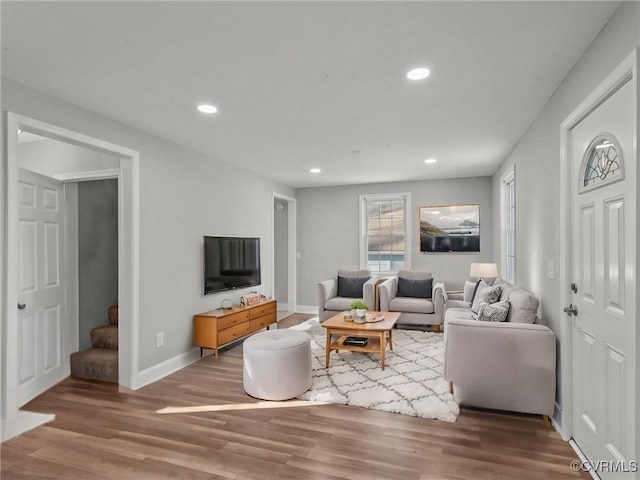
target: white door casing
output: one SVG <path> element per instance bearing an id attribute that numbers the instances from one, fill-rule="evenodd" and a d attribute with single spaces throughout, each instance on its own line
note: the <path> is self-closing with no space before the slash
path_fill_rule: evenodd
<path id="1" fill-rule="evenodd" d="M 288 245 L 287 254 L 287 283 L 288 287 L 287 296 L 287 307 L 289 311 L 297 311 L 296 298 L 296 270 L 297 264 L 296 253 L 297 249 L 296 244 L 296 198 L 277 193 L 272 193 L 272 200 L 271 204 L 273 205 L 276 199 L 287 202 L 287 241 Z M 272 275 L 271 282 L 272 294 L 275 298 L 275 256 L 275 213 L 272 209 L 271 229 L 272 235 L 272 249 L 271 253 L 272 265 Z"/>
<path id="2" fill-rule="evenodd" d="M 5 193 L 3 236 L 5 241 L 3 255 L 3 283 L 6 287 L 0 291 L 2 298 L 2 335 L 4 348 L 2 352 L 2 417 L 1 432 L 3 441 L 51 419 L 50 415 L 36 414 L 19 410 L 18 381 L 19 372 L 17 368 L 20 351 L 18 347 L 18 260 L 17 255 L 19 242 L 18 225 L 18 129 L 50 138 L 121 157 L 118 173 L 118 295 L 120 316 L 119 329 L 119 384 L 136 390 L 146 382 L 138 372 L 139 298 L 139 172 L 140 154 L 136 151 L 18 114 L 6 112 L 6 169 L 3 176 L 0 171 Z"/>
<path id="3" fill-rule="evenodd" d="M 18 357 L 18 407 L 23 405 L 64 378 L 65 372 L 62 355 L 66 350 L 64 343 L 67 320 L 64 242 L 64 192 L 62 182 L 20 168 L 18 183 L 18 226 L 19 240 L 18 269 L 19 309 L 17 331 Z"/>
<path id="4" fill-rule="evenodd" d="M 637 130 L 637 51 L 634 51 L 563 124 L 561 133 L 563 142 L 563 182 L 566 218 L 561 218 L 570 228 L 564 246 L 562 287 L 564 305 L 575 304 L 577 315 L 566 316 L 563 327 L 562 386 L 562 429 L 564 438 L 571 437 L 592 464 L 603 461 L 612 463 L 597 472 L 602 478 L 635 478 L 637 471 L 633 471 L 633 462 L 638 460 L 637 350 L 638 344 L 636 317 L 636 248 Z M 600 165 L 608 158 L 615 159 L 620 169 L 585 185 L 587 158 L 591 152 L 606 152 Z M 573 282 L 577 288 L 575 293 L 569 287 Z"/>

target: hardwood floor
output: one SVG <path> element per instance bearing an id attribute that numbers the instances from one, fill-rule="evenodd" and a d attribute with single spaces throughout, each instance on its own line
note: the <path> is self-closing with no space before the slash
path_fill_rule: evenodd
<path id="1" fill-rule="evenodd" d="M 194 406 L 256 403 L 242 390 L 242 346 L 236 344 L 221 350 L 219 360 L 209 356 L 155 383 L 134 391 L 99 382 L 69 378 L 30 402 L 26 410 L 56 414 L 56 420 L 8 441 L 0 447 L 0 476 L 3 480 L 36 478 L 75 479 L 304 479 L 541 479 L 590 478 L 587 474 L 573 473 L 568 464 L 577 457 L 571 448 L 541 417 L 463 409 L 455 424 L 339 405 L 270 408 L 159 415 L 156 411 L 168 406 Z M 297 314 L 280 321 L 280 328 L 299 323 L 310 316 Z"/>

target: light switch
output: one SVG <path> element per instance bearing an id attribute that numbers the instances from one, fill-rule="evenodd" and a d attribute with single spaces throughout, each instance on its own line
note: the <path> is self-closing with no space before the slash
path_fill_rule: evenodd
<path id="1" fill-rule="evenodd" d="M 555 263 L 553 260 L 549 260 L 548 263 L 547 267 L 548 273 L 548 278 L 553 280 L 554 278 L 555 280 Z"/>

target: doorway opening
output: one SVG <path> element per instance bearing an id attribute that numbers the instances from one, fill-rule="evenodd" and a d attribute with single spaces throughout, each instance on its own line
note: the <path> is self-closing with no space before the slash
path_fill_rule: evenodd
<path id="1" fill-rule="evenodd" d="M 16 254 L 21 246 L 19 211 L 21 188 L 19 181 L 20 168 L 19 155 L 19 136 L 31 134 L 60 142 L 65 145 L 85 148 L 102 158 L 109 157 L 114 161 L 115 168 L 87 164 L 85 168 L 59 173 L 57 180 L 63 182 L 69 194 L 67 198 L 73 198 L 72 191 L 78 187 L 76 182 L 110 178 L 117 182 L 117 300 L 121 319 L 118 330 L 119 356 L 118 369 L 118 383 L 129 388 L 138 388 L 138 300 L 139 254 L 139 153 L 129 149 L 23 116 L 7 112 L 7 169 L 3 184 L 6 188 L 5 206 L 6 232 L 4 253 L 5 277 L 3 339 L 6 346 L 3 357 L 4 369 L 2 373 L 3 393 L 3 440 L 11 437 L 51 419 L 50 416 L 20 411 L 29 395 L 20 394 L 21 382 L 24 378 L 24 350 L 18 341 L 21 326 L 19 321 L 20 303 L 20 262 Z M 79 325 L 77 321 L 66 323 L 72 327 L 62 330 L 62 350 L 58 355 L 65 374 L 70 370 L 67 354 L 70 348 L 77 348 L 79 343 Z M 73 252 L 66 251 L 75 242 L 65 242 L 62 257 L 74 258 Z M 73 299 L 65 298 L 72 311 L 77 303 Z M 72 295 L 77 289 L 72 287 L 64 290 Z M 65 279 L 75 281 L 65 273 Z M 52 165 L 56 162 L 44 162 Z"/>
<path id="2" fill-rule="evenodd" d="M 295 198 L 284 195 L 274 193 L 272 201 L 273 206 L 272 227 L 272 288 L 273 296 L 278 302 L 278 321 L 296 312 L 296 242 L 296 209 Z"/>

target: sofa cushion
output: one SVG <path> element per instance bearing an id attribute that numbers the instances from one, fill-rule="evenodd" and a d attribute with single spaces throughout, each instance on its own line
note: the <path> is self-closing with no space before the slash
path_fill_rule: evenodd
<path id="1" fill-rule="evenodd" d="M 354 300 L 354 298 L 334 297 L 325 302 L 325 310 L 338 311 L 345 311 L 350 309 L 350 305 Z"/>
<path id="2" fill-rule="evenodd" d="M 416 280 L 398 277 L 398 287 L 397 296 L 400 297 L 423 298 L 432 298 L 433 279 L 432 278 Z"/>
<path id="3" fill-rule="evenodd" d="M 345 297 L 358 298 L 362 297 L 363 293 L 363 288 L 364 284 L 368 281 L 370 277 L 353 278 L 338 276 L 338 282 L 337 295 L 340 297 Z"/>
<path id="4" fill-rule="evenodd" d="M 448 299 L 446 305 L 447 311 L 452 308 L 460 308 L 469 309 L 470 311 L 471 303 L 463 300 L 452 299 Z"/>
<path id="5" fill-rule="evenodd" d="M 450 308 L 448 307 L 446 311 L 446 320 L 457 319 L 471 320 L 473 314 L 469 308 L 455 307 Z"/>
<path id="6" fill-rule="evenodd" d="M 532 324 L 535 322 L 539 303 L 538 299 L 530 292 L 521 288 L 515 287 L 509 296 L 509 300 L 511 307 L 508 316 L 508 321 L 515 323 L 528 323 Z"/>
<path id="7" fill-rule="evenodd" d="M 495 303 L 499 301 L 502 290 L 501 284 L 496 286 L 484 288 L 482 291 L 477 292 L 475 296 L 472 304 L 471 309 L 474 313 L 478 313 L 479 308 L 481 303 L 486 303 L 491 304 Z"/>
<path id="8" fill-rule="evenodd" d="M 510 304 L 508 300 L 504 300 L 490 304 L 484 302 L 480 304 L 476 319 L 480 321 L 500 322 L 504 322 L 507 318 L 510 307 Z"/>
<path id="9" fill-rule="evenodd" d="M 430 314 L 435 312 L 433 303 L 430 299 L 426 299 L 407 297 L 396 297 L 389 301 L 389 307 L 390 311 L 394 312 L 423 313 Z"/>
<path id="10" fill-rule="evenodd" d="M 508 300 L 510 296 L 518 287 L 515 286 L 509 283 L 505 283 L 503 284 L 502 285 L 502 292 L 500 297 L 500 301 L 507 300 Z"/>

